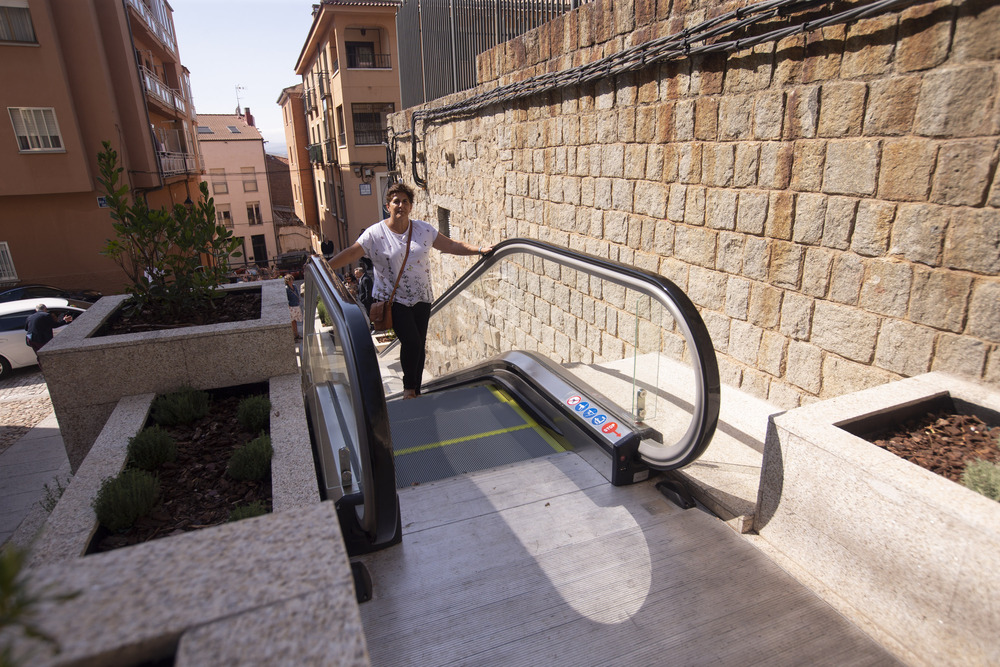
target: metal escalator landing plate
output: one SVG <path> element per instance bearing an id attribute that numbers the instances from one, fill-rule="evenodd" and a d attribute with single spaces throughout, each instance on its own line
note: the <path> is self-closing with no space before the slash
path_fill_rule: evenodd
<path id="1" fill-rule="evenodd" d="M 563 451 L 562 447 L 503 392 L 493 387 L 478 386 L 452 390 L 420 397 L 414 400 L 391 402 L 389 406 L 395 460 L 397 489 L 405 487 L 516 462 Z"/>

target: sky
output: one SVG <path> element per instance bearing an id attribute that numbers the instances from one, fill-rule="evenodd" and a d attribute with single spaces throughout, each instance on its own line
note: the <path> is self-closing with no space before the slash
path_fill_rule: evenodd
<path id="1" fill-rule="evenodd" d="M 265 140 L 265 152 L 287 156 L 281 109 L 276 103 L 282 89 L 301 82 L 301 78 L 294 73 L 294 67 L 312 22 L 312 6 L 317 0 L 167 0 L 174 11 L 173 16 L 181 61 L 189 70 L 194 103 L 198 114 L 233 114 L 237 108 L 249 108 Z"/>

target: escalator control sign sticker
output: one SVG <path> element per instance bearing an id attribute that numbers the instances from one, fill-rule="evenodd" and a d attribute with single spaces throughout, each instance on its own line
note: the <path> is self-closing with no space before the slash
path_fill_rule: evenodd
<path id="1" fill-rule="evenodd" d="M 618 423 L 613 421 L 609 421 L 608 415 L 602 413 L 598 407 L 592 406 L 589 401 L 585 401 L 580 395 L 572 395 L 566 400 L 566 404 L 574 408 L 575 411 L 580 414 L 582 418 L 593 426 L 597 428 L 609 439 L 613 441 L 623 435 L 618 432 Z"/>

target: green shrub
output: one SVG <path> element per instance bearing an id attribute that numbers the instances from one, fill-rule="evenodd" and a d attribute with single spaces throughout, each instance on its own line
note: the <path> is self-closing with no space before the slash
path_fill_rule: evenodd
<path id="1" fill-rule="evenodd" d="M 109 530 L 115 532 L 129 528 L 137 519 L 148 514 L 155 504 L 159 494 L 159 481 L 155 475 L 139 469 L 127 469 L 115 477 L 104 480 L 92 506 L 100 523 Z"/>
<path id="2" fill-rule="evenodd" d="M 45 511 L 50 514 L 55 508 L 69 484 L 70 480 L 66 478 L 65 483 L 57 476 L 51 480 L 55 487 L 50 487 L 48 482 L 44 484 L 44 494 L 40 503 Z"/>
<path id="3" fill-rule="evenodd" d="M 172 393 L 157 396 L 153 401 L 151 412 L 153 419 L 158 425 L 171 426 L 190 423 L 207 415 L 209 408 L 209 396 L 207 392 L 195 390 L 191 388 L 184 388 Z"/>
<path id="4" fill-rule="evenodd" d="M 333 323 L 331 318 L 323 301 L 319 301 L 317 304 L 317 314 L 323 326 L 331 327 Z"/>
<path id="5" fill-rule="evenodd" d="M 174 439 L 165 431 L 158 426 L 153 426 L 143 430 L 134 437 L 130 438 L 127 451 L 127 459 L 130 465 L 148 471 L 152 471 L 160 467 L 163 463 L 176 460 L 177 454 L 177 449 Z"/>
<path id="6" fill-rule="evenodd" d="M 972 490 L 996 501 L 1000 502 L 1000 465 L 980 459 L 967 464 L 962 476 L 962 484 Z"/>
<path id="7" fill-rule="evenodd" d="M 234 479 L 246 481 L 259 480 L 267 476 L 270 470 L 270 463 L 273 452 L 269 436 L 262 435 L 236 450 L 230 458 L 227 468 L 227 474 Z"/>
<path id="8" fill-rule="evenodd" d="M 267 396 L 261 395 L 257 395 L 248 397 L 240 401 L 237 411 L 237 419 L 242 426 L 252 433 L 258 433 L 265 432 L 268 428 L 271 405 Z"/>
<path id="9" fill-rule="evenodd" d="M 243 504 L 239 505 L 232 510 L 229 516 L 229 521 L 231 522 L 263 515 L 268 513 L 269 511 L 265 504 L 261 501 L 253 501 L 247 504 Z"/>

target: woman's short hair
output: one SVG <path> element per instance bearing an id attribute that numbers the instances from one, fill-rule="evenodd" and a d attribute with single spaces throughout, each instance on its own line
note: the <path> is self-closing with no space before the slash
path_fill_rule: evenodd
<path id="1" fill-rule="evenodd" d="M 401 181 L 393 184 L 386 190 L 385 201 L 388 204 L 395 195 L 402 194 L 408 198 L 412 205 L 414 202 L 414 190 Z"/>

